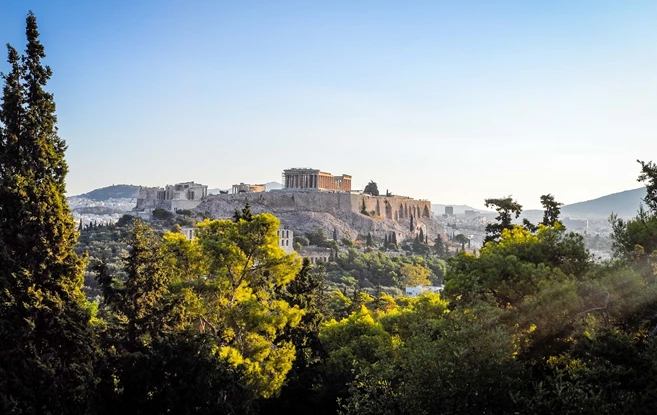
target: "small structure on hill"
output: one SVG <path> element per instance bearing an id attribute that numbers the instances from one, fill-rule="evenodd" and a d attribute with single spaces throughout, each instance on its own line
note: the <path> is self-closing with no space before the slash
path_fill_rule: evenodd
<path id="1" fill-rule="evenodd" d="M 253 184 L 255 185 L 250 184 L 240 183 L 241 184 L 236 184 L 232 186 L 232 194 L 249 193 L 257 193 L 264 192 L 266 187 L 265 184 Z"/>
<path id="2" fill-rule="evenodd" d="M 154 209 L 160 208 L 172 212 L 179 210 L 194 209 L 200 204 L 202 199 L 207 196 L 207 185 L 198 184 L 193 182 L 185 182 L 172 185 L 167 185 L 163 188 L 159 187 L 141 187 L 139 193 L 136 206 L 134 212 L 150 212 Z"/>
<path id="3" fill-rule="evenodd" d="M 288 229 L 280 229 L 276 232 L 279 238 L 279 245 L 288 255 L 294 252 L 293 242 L 294 238 L 294 232 Z"/>
<path id="4" fill-rule="evenodd" d="M 284 170 L 283 177 L 284 189 L 323 190 L 327 190 L 349 192 L 351 191 L 351 176 L 344 174 L 339 176 L 335 176 L 330 173 L 320 171 L 319 169 L 305 168 L 292 168 Z"/>
<path id="5" fill-rule="evenodd" d="M 190 241 L 195 239 L 195 227 L 183 227 L 181 228 L 181 232 L 186 238 L 186 239 L 190 240 Z"/>
<path id="6" fill-rule="evenodd" d="M 444 286 L 443 285 L 437 286 L 433 286 L 419 285 L 415 287 L 406 287 L 405 292 L 406 296 L 412 297 L 416 297 L 426 292 L 439 293 L 443 290 Z"/>
<path id="7" fill-rule="evenodd" d="M 301 249 L 300 254 L 302 258 L 308 258 L 311 264 L 326 263 L 330 260 L 331 256 L 332 248 L 310 246 L 306 246 Z"/>

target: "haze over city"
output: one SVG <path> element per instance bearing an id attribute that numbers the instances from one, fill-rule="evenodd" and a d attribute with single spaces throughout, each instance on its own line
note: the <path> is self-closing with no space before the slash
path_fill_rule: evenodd
<path id="1" fill-rule="evenodd" d="M 637 158 L 651 158 L 654 150 L 657 56 L 657 3 L 647 1 L 619 2 L 606 1 L 488 2 L 289 2 L 62 1 L 58 2 L 5 0 L 0 18 L 0 37 L 22 50 L 24 18 L 28 7 L 39 16 L 40 28 L 53 75 L 48 88 L 55 94 L 61 136 L 68 142 L 68 194 L 75 194 L 120 182 L 154 186 L 191 180 L 226 189 L 234 182 L 260 183 L 280 180 L 283 168 L 304 166 L 353 175 L 356 190 L 372 180 L 392 192 L 442 203 L 462 203 L 481 208 L 484 198 L 511 194 L 527 208 L 538 208 L 540 195 L 550 192 L 567 204 L 639 186 Z M 9 70 L 3 60 L 0 70 Z"/>

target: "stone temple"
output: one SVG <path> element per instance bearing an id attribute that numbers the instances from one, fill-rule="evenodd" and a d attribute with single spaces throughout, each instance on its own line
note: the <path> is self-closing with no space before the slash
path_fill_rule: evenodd
<path id="1" fill-rule="evenodd" d="M 335 176 L 329 173 L 320 171 L 319 169 L 303 168 L 293 168 L 284 170 L 283 175 L 284 190 L 319 190 L 351 192 L 351 182 L 352 176 L 343 174 L 339 176 Z"/>

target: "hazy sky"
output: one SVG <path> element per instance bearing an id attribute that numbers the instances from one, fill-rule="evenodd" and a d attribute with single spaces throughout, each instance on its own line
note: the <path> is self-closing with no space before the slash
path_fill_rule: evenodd
<path id="1" fill-rule="evenodd" d="M 24 18 L 29 8 L 36 13 L 49 64 L 55 72 L 48 89 L 55 93 L 61 135 L 68 141 L 69 195 L 119 183 L 158 185 L 191 180 L 222 188 L 241 182 L 256 183 L 279 181 L 284 168 L 305 166 L 353 176 L 354 188 L 361 188 L 372 178 L 380 189 L 443 203 L 466 203 L 480 208 L 484 198 L 511 194 L 527 208 L 539 206 L 539 195 L 550 192 L 566 204 L 636 187 L 637 158 L 657 160 L 657 2 L 651 1 L 353 1 L 184 1 L 176 0 L 100 1 L 2 0 L 0 6 L 0 41 L 24 48 Z M 0 70 L 9 69 L 3 57 Z"/>

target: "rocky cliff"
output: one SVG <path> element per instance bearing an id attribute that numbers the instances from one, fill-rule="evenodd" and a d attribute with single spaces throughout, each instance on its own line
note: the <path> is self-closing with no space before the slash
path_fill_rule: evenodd
<path id="1" fill-rule="evenodd" d="M 281 219 L 282 226 L 302 234 L 322 227 L 330 236 L 335 228 L 340 238 L 347 237 L 353 239 L 364 238 L 369 232 L 377 240 L 383 241 L 385 235 L 395 231 L 398 241 L 417 235 L 421 227 L 431 240 L 438 234 L 443 234 L 444 230 L 430 215 L 430 202 L 396 196 L 388 197 L 383 196 L 355 195 L 344 193 L 314 192 L 269 192 L 232 195 L 212 195 L 205 198 L 195 210 L 212 218 L 231 218 L 236 209 L 242 209 L 247 201 L 250 205 L 253 213 L 269 212 Z M 413 216 L 414 232 L 410 228 L 411 216 Z M 368 214 L 362 214 L 363 208 Z"/>

